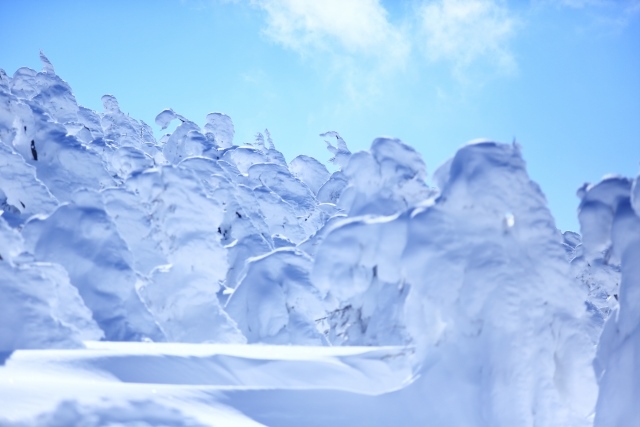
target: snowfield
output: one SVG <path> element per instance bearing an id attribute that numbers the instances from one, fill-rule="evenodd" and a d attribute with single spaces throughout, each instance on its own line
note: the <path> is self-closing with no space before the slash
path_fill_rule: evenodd
<path id="1" fill-rule="evenodd" d="M 467 143 L 433 174 L 431 187 L 421 155 L 400 140 L 378 137 L 367 151 L 352 153 L 338 132 L 323 133 L 335 172 L 311 157 L 299 156 L 288 163 L 265 130 L 250 144 L 235 146 L 233 121 L 223 113 L 208 114 L 202 127 L 168 108 L 157 115 L 156 124 L 164 129 L 177 122 L 175 130 L 156 141 L 150 126 L 124 113 L 113 95 L 102 97 L 104 112 L 95 112 L 78 105 L 71 89 L 41 52 L 43 71 L 20 68 L 11 78 L 0 68 L 0 426 L 354 426 L 477 426 L 640 427 L 640 179 L 611 176 L 578 190 L 580 233 L 558 231 L 541 189 L 529 178 L 519 145 L 480 140 Z"/>

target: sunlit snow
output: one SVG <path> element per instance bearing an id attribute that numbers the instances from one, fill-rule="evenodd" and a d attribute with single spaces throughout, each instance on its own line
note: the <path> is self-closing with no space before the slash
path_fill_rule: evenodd
<path id="1" fill-rule="evenodd" d="M 398 139 L 375 138 L 369 150 L 352 153 L 338 132 L 322 133 L 336 171 L 330 172 L 320 161 L 302 154 L 288 163 L 266 130 L 249 143 L 235 146 L 233 120 L 223 113 L 210 113 L 201 126 L 168 108 L 157 115 L 156 124 L 164 129 L 177 122 L 175 130 L 157 141 L 150 126 L 127 115 L 114 96 L 104 95 L 102 113 L 78 105 L 71 89 L 41 52 L 42 72 L 21 68 L 11 78 L 0 69 L 0 425 L 253 426 L 574 426 L 640 426 L 640 179 L 611 176 L 578 190 L 580 233 L 558 231 L 541 189 L 528 177 L 520 146 L 483 140 L 466 144 L 433 174 L 434 187 L 427 183 L 427 168 L 419 153 Z"/>

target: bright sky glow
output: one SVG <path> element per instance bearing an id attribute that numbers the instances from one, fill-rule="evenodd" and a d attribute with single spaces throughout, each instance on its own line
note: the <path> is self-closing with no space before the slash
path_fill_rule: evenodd
<path id="1" fill-rule="evenodd" d="M 430 174 L 466 142 L 482 136 L 506 143 L 515 139 L 522 145 L 530 175 L 542 186 L 560 228 L 577 230 L 575 190 L 584 182 L 592 182 L 609 173 L 637 176 L 640 157 L 640 0 L 534 0 L 519 2 L 492 0 L 411 0 L 402 2 L 373 0 L 158 0 L 153 2 L 56 0 L 0 0 L 0 66 L 10 75 L 20 66 L 42 69 L 37 52 L 42 48 L 61 77 L 70 83 L 80 104 L 101 111 L 101 96 L 109 92 L 118 98 L 122 110 L 152 125 L 155 114 L 168 107 L 202 125 L 207 112 L 222 111 L 234 118 L 237 144 L 253 141 L 255 133 L 268 128 L 278 149 L 289 159 L 305 153 L 324 161 L 330 156 L 318 134 L 332 129 L 340 132 L 352 151 L 368 148 L 375 136 L 397 136 L 423 153 Z"/>

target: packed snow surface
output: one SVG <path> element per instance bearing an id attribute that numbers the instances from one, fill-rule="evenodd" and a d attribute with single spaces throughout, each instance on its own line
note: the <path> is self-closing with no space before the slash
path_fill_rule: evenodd
<path id="1" fill-rule="evenodd" d="M 308 394 L 338 393 L 360 399 L 371 400 L 382 393 L 402 389 L 411 379 L 410 349 L 402 347 L 345 347 L 259 346 L 200 344 L 87 342 L 84 351 L 66 350 L 19 351 L 7 362 L 0 380 L 0 394 L 4 415 L 11 426 L 14 420 L 24 420 L 34 416 L 34 406 L 43 413 L 30 420 L 35 424 L 49 422 L 53 425 L 62 420 L 70 425 L 107 425 L 119 422 L 124 423 L 145 422 L 152 426 L 161 421 L 168 425 L 198 425 L 243 426 L 263 425 L 251 418 L 272 426 L 272 420 L 280 418 L 277 424 L 293 426 L 300 422 L 293 419 L 286 421 L 289 413 L 269 414 L 256 397 L 277 390 L 282 394 L 281 408 L 305 400 Z M 336 414 L 322 414 L 326 409 L 319 403 L 309 425 L 326 425 L 323 420 L 332 419 Z M 175 415 L 177 420 L 158 418 L 158 410 Z M 119 408 L 129 408 L 131 414 L 121 414 Z M 61 381 L 69 385 L 60 387 Z"/>
<path id="2" fill-rule="evenodd" d="M 480 140 L 467 144 L 433 174 L 434 187 L 427 183 L 427 167 L 415 149 L 394 138 L 377 138 L 367 151 L 352 152 L 337 131 L 322 133 L 335 170 L 304 154 L 287 163 L 266 129 L 251 143 L 236 145 L 232 119 L 223 113 L 209 113 L 202 127 L 169 108 L 159 113 L 155 121 L 163 130 L 176 123 L 175 130 L 156 141 L 150 126 L 125 114 L 114 95 L 104 95 L 102 113 L 78 105 L 71 89 L 41 52 L 42 72 L 21 67 L 12 77 L 0 72 L 0 425 L 255 426 L 435 425 L 440 426 L 630 426 L 640 426 L 640 178 L 610 176 L 578 190 L 581 234 L 558 231 L 540 188 L 529 178 L 519 145 Z"/>

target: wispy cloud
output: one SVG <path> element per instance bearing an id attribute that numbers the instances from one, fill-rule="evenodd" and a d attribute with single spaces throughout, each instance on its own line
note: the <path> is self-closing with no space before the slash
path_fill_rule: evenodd
<path id="1" fill-rule="evenodd" d="M 609 33 L 612 29 L 615 32 L 622 31 L 634 20 L 640 18 L 640 0 L 532 0 L 533 6 L 549 6 L 576 10 L 584 13 L 589 19 L 586 23 L 590 31 L 604 30 Z"/>
<path id="2" fill-rule="evenodd" d="M 265 12 L 266 23 L 263 32 L 267 37 L 286 48 L 293 50 L 320 67 L 327 82 L 339 82 L 345 95 L 345 101 L 351 108 L 371 104 L 397 70 L 402 69 L 408 61 L 411 50 L 411 41 L 404 28 L 391 22 L 387 11 L 379 0 L 250 0 L 251 4 Z"/>
<path id="3" fill-rule="evenodd" d="M 319 51 L 326 51 L 338 54 L 361 55 L 389 59 L 395 61 L 404 61 L 409 51 L 409 43 L 402 31 L 389 22 L 387 12 L 378 0 L 353 0 L 349 1 L 337 0 L 252 0 L 252 3 L 266 12 L 267 20 L 266 34 L 275 41 L 304 55 Z"/>
<path id="4" fill-rule="evenodd" d="M 436 0 L 423 3 L 419 9 L 419 23 L 423 46 L 428 58 L 434 61 L 447 61 L 451 63 L 456 74 L 460 75 L 473 64 L 481 61 L 501 72 L 513 72 L 516 68 L 516 62 L 508 44 L 514 36 L 519 22 L 502 1 L 496 0 Z"/>
<path id="5" fill-rule="evenodd" d="M 442 61 L 452 68 L 456 77 L 468 79 L 472 65 L 482 62 L 484 74 L 509 73 L 518 68 L 508 45 L 515 33 L 518 22 L 501 0 L 416 0 L 417 15 L 404 14 L 398 23 L 391 21 L 382 0 L 250 0 L 252 4 L 265 12 L 266 22 L 264 33 L 275 42 L 308 58 L 329 57 L 329 73 L 342 79 L 350 99 L 369 99 L 385 87 L 381 82 L 390 75 L 389 71 L 403 69 L 410 59 L 424 58 L 424 55 L 412 56 L 413 51 L 424 53 L 430 61 Z"/>
<path id="6" fill-rule="evenodd" d="M 406 64 L 418 58 L 425 58 L 432 63 L 441 63 L 450 67 L 454 76 L 463 81 L 482 81 L 486 76 L 511 74 L 517 70 L 518 66 L 512 47 L 512 42 L 531 16 L 527 11 L 539 7 L 556 7 L 585 12 L 611 27 L 621 28 L 640 15 L 640 0 L 530 0 L 517 6 L 506 0 L 414 0 L 414 12 L 413 17 L 406 13 L 395 21 L 391 20 L 382 0 L 246 0 L 251 4 L 264 12 L 265 20 L 264 34 L 280 45 L 297 52 L 304 57 L 319 61 L 333 76 L 340 75 L 345 81 L 345 86 L 353 94 L 365 91 L 376 93 L 381 77 L 389 77 L 388 71 L 403 69 Z M 393 0 L 388 0 L 386 4 L 391 5 Z"/>

